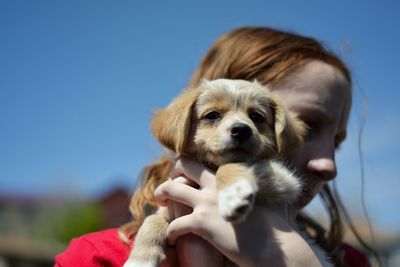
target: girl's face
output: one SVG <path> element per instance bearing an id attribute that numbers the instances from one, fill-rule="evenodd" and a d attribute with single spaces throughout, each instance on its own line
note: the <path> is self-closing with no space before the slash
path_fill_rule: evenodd
<path id="1" fill-rule="evenodd" d="M 299 118 L 305 122 L 309 128 L 304 144 L 293 152 L 286 158 L 296 172 L 303 180 L 303 190 L 300 196 L 295 203 L 295 208 L 300 209 L 308 204 L 319 191 L 324 184 L 336 177 L 337 171 L 335 160 L 335 150 L 346 137 L 346 129 L 351 103 L 351 91 L 349 83 L 339 69 L 321 61 L 313 60 L 303 65 L 293 73 L 284 78 L 284 80 L 273 87 L 274 92 L 280 97 L 283 104 L 289 110 L 297 114 Z"/>

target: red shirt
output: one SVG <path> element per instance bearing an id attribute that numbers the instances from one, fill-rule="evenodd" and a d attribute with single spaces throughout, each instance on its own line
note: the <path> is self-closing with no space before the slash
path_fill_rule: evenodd
<path id="1" fill-rule="evenodd" d="M 84 235 L 72 240 L 66 251 L 56 256 L 55 261 L 55 267 L 103 267 L 122 267 L 129 255 L 131 250 L 131 246 L 124 243 L 120 240 L 117 233 L 117 229 L 110 229 Z M 371 267 L 367 256 L 355 248 L 345 243 L 343 247 L 346 253 L 345 256 L 345 260 L 348 265 L 354 267 Z"/>
<path id="2" fill-rule="evenodd" d="M 119 238 L 117 233 L 117 229 L 110 229 L 98 232 L 90 233 L 77 238 L 72 239 L 66 251 L 56 256 L 55 261 L 55 266 L 66 267 L 93 266 L 93 267 L 97 266 L 118 267 L 123 266 L 129 255 L 131 249 L 130 246 L 122 242 Z"/>

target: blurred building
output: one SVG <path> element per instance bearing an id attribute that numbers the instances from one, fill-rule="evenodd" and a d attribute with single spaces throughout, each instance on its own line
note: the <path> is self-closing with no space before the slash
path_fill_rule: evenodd
<path id="1" fill-rule="evenodd" d="M 59 198 L 40 198 L 21 196 L 0 196 L 0 267 L 39 267 L 54 266 L 54 256 L 63 251 L 71 239 L 86 233 L 108 228 L 117 227 L 129 221 L 131 217 L 128 208 L 130 197 L 128 192 L 122 188 L 112 190 L 95 200 Z"/>

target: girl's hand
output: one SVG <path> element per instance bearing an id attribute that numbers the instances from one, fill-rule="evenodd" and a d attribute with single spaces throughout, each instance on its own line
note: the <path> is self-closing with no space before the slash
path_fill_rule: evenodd
<path id="1" fill-rule="evenodd" d="M 170 262 L 171 266 L 190 267 L 219 267 L 224 266 L 224 256 L 208 242 L 200 237 L 193 234 L 188 234 L 178 238 L 176 241 L 176 246 L 169 246 L 169 251 L 168 258 Z M 187 215 L 192 213 L 192 208 L 181 203 L 169 199 L 168 204 L 169 213 L 171 220 Z M 173 181 L 189 186 L 199 188 L 194 182 L 183 177 L 175 177 Z M 167 203 L 162 203 L 166 205 Z"/>
<path id="2" fill-rule="evenodd" d="M 255 206 L 244 222 L 239 224 L 233 224 L 223 219 L 219 212 L 217 201 L 218 197 L 215 174 L 204 168 L 201 164 L 183 157 L 179 157 L 170 176 L 179 180 L 170 180 L 160 185 L 155 191 L 155 195 L 160 204 L 172 201 L 177 202 L 192 208 L 192 212 L 178 217 L 170 223 L 167 235 L 169 244 L 174 244 L 179 238 L 188 234 L 195 234 L 208 242 L 231 261 L 240 266 L 322 266 L 313 251 L 301 236 L 295 231 L 290 222 L 291 214 L 285 207 L 270 209 Z M 199 188 L 178 181 L 183 179 L 187 179 L 196 184 Z M 212 248 L 206 246 L 200 250 L 204 253 L 212 252 Z M 192 265 L 199 258 L 194 256 L 190 261 Z M 182 252 L 178 246 L 178 255 Z"/>

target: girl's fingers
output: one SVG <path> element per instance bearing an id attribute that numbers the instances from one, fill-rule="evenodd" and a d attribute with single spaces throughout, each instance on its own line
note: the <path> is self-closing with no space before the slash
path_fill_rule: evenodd
<path id="1" fill-rule="evenodd" d="M 165 206 L 167 200 L 172 200 L 184 204 L 193 208 L 197 204 L 201 198 L 201 192 L 194 188 L 185 184 L 180 183 L 173 180 L 170 180 L 165 182 L 158 186 L 154 193 L 156 199 L 160 205 Z"/>
<path id="2" fill-rule="evenodd" d="M 192 187 L 197 189 L 198 188 L 198 184 L 197 184 L 193 181 L 187 178 L 182 176 L 177 176 L 179 177 L 173 178 L 173 181 L 181 183 Z"/>
<path id="3" fill-rule="evenodd" d="M 168 243 L 171 245 L 175 245 L 177 238 L 186 234 L 192 233 L 197 234 L 193 230 L 193 226 L 195 225 L 193 221 L 193 216 L 190 214 L 178 218 L 174 220 L 170 223 L 167 231 L 167 235 Z"/>
<path id="4" fill-rule="evenodd" d="M 202 188 L 213 186 L 215 185 L 215 175 L 199 163 L 186 157 L 181 156 L 177 160 L 173 169 L 171 172 L 171 177 L 174 177 L 182 175 L 193 181 L 197 184 Z"/>

